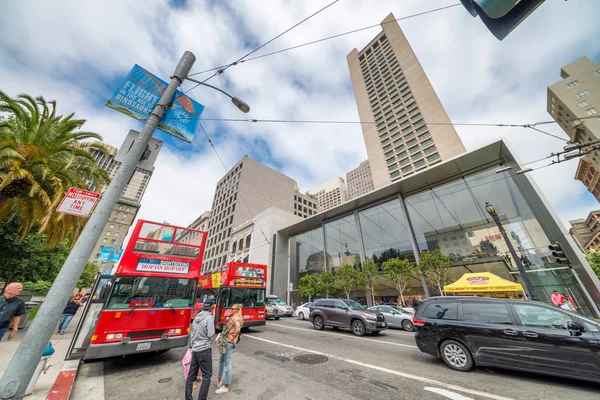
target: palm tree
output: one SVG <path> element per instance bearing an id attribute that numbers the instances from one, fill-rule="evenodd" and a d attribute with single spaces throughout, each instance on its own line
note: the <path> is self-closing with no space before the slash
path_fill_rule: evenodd
<path id="1" fill-rule="evenodd" d="M 55 209 L 70 187 L 86 189 L 105 186 L 110 180 L 106 171 L 99 167 L 88 149 L 94 148 L 104 152 L 101 144 L 86 142 L 91 139 L 103 140 L 99 134 L 78 130 L 84 125 L 85 120 L 74 119 L 74 114 L 64 116 L 56 114 L 56 101 L 47 101 L 42 97 L 33 98 L 25 93 L 12 98 L 0 90 L 0 113 L 4 113 L 7 117 L 0 120 L 0 220 L 10 215 L 19 214 L 23 221 L 20 232 L 25 235 L 35 226 L 39 226 L 39 231 L 46 233 L 50 244 L 55 245 L 67 238 L 71 243 L 76 239 L 85 223 L 81 218 L 71 217 L 56 213 Z"/>

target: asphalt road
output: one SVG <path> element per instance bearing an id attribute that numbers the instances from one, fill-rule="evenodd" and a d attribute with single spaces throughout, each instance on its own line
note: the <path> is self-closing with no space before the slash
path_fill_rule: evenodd
<path id="1" fill-rule="evenodd" d="M 455 400 L 558 399 L 600 399 L 600 385 L 590 383 L 498 369 L 476 369 L 467 373 L 455 372 L 446 367 L 442 361 L 421 353 L 415 346 L 412 334 L 399 330 L 387 330 L 376 336 L 356 337 L 348 331 L 328 329 L 316 331 L 309 322 L 290 318 L 277 321 L 268 321 L 266 326 L 252 329 L 244 334 L 233 355 L 233 377 L 229 394 L 211 394 L 210 398 L 334 400 L 339 399 L 451 399 Z M 176 349 L 163 354 L 140 355 L 104 361 L 104 384 L 105 398 L 111 400 L 183 399 L 183 368 L 181 364 L 185 349 Z M 215 350 L 213 382 L 216 382 L 218 358 Z"/>

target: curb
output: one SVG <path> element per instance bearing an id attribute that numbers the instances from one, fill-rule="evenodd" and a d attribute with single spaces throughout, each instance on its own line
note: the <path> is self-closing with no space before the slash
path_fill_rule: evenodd
<path id="1" fill-rule="evenodd" d="M 61 370 L 45 400 L 68 400 L 73 386 L 80 362 L 79 360 L 72 360 L 70 361 L 65 361 Z"/>

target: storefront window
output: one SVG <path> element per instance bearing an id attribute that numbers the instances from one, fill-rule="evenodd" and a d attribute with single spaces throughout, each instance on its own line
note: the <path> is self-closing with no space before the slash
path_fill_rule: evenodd
<path id="1" fill-rule="evenodd" d="M 318 272 L 325 271 L 323 232 L 322 228 L 318 228 L 311 231 L 292 237 L 291 243 L 295 246 L 295 255 L 296 265 L 300 273 L 305 272 Z"/>
<path id="2" fill-rule="evenodd" d="M 360 261 L 360 254 L 359 245 L 357 239 L 358 234 L 354 215 L 350 215 L 325 224 L 327 265 L 328 269 L 339 267 L 343 265 L 357 265 Z"/>
<path id="3" fill-rule="evenodd" d="M 390 201 L 359 212 L 359 216 L 365 253 L 366 258 L 373 260 L 380 266 L 385 261 L 390 258 L 405 258 L 414 261 L 414 256 L 410 241 L 409 231 L 407 226 L 406 217 L 399 199 L 395 199 Z"/>

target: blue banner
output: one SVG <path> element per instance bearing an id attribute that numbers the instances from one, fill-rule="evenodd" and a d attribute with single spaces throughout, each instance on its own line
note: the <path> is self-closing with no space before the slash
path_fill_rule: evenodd
<path id="1" fill-rule="evenodd" d="M 154 108 L 168 84 L 136 64 L 128 75 L 125 81 L 105 105 L 138 120 L 144 122 L 149 118 Z M 167 109 L 162 120 L 157 128 L 182 140 L 191 143 L 202 113 L 205 107 L 177 90 L 171 105 Z"/>
<path id="2" fill-rule="evenodd" d="M 123 250 L 121 247 L 120 249 L 116 248 L 113 247 L 113 251 L 111 253 L 109 257 L 109 261 L 115 262 L 119 262 L 123 252 Z"/>
<path id="3" fill-rule="evenodd" d="M 123 252 L 123 248 L 119 249 L 112 246 L 102 246 L 98 259 L 99 261 L 103 261 L 118 262 L 120 259 Z"/>

